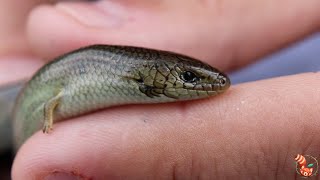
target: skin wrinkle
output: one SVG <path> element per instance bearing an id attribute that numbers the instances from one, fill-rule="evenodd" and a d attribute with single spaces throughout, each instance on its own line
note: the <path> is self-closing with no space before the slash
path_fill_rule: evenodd
<path id="1" fill-rule="evenodd" d="M 255 161 L 255 163 L 257 167 L 257 173 L 255 177 L 256 178 L 260 177 L 260 169 L 261 169 L 260 165 L 259 156 L 256 156 Z"/>
<path id="2" fill-rule="evenodd" d="M 198 164 L 196 164 L 196 159 L 200 159 L 198 158 L 194 158 L 195 156 L 194 157 L 194 152 L 191 152 L 190 155 L 191 157 L 189 158 L 191 162 L 189 162 L 190 166 L 191 167 L 188 167 L 190 173 L 189 176 L 190 178 L 194 178 L 194 176 L 197 176 L 199 178 L 200 175 L 201 177 L 201 172 L 198 172 L 194 169 L 198 169 L 196 168 L 197 166 L 200 170 L 200 168 Z M 188 172 L 187 170 L 186 172 Z"/>
<path id="3" fill-rule="evenodd" d="M 288 157 L 289 152 L 288 151 L 290 148 L 290 144 L 291 143 L 287 143 L 287 148 L 284 158 L 284 162 L 280 169 L 285 169 L 285 165 L 286 165 L 289 159 L 287 159 L 292 157 Z M 289 141 L 290 142 L 290 138 Z"/>
<path id="4" fill-rule="evenodd" d="M 181 154 L 183 155 L 178 157 L 173 160 L 173 167 L 170 167 L 175 170 L 174 175 L 175 175 L 174 179 L 181 179 L 182 177 L 186 178 L 188 178 L 184 176 L 186 171 L 182 171 L 190 164 L 187 162 L 189 158 L 187 158 L 190 150 L 184 148 L 185 145 L 188 144 L 189 137 L 188 133 L 183 133 L 187 137 L 183 137 L 183 136 L 180 131 L 180 130 L 185 123 L 188 123 L 192 121 L 190 112 L 192 112 L 189 107 L 189 103 L 183 102 L 181 102 L 177 103 L 177 109 L 175 112 L 177 117 L 175 118 L 177 122 L 182 124 L 176 128 L 179 128 L 176 130 L 178 134 L 182 135 L 177 137 L 177 148 L 173 148 L 176 150 L 175 154 Z M 185 130 L 189 132 L 189 129 Z"/>
<path id="5" fill-rule="evenodd" d="M 176 165 L 174 164 L 173 163 L 172 170 L 173 168 L 172 173 L 172 179 L 175 180 L 177 179 L 176 169 Z"/>
<path id="6" fill-rule="evenodd" d="M 284 167 L 285 165 L 286 160 L 281 160 L 282 158 L 283 157 L 279 155 L 280 151 L 279 149 L 268 148 L 271 150 L 264 150 L 265 153 L 263 154 L 269 154 L 268 158 L 265 160 L 267 160 L 266 164 L 268 165 L 264 168 L 272 173 L 269 174 L 274 174 L 275 178 L 276 177 L 279 175 L 283 175 L 283 169 L 281 169 L 281 165 L 282 163 Z M 273 139 L 270 139 L 268 145 L 269 143 L 270 147 L 273 147 Z M 260 163 L 264 162 L 266 161 L 260 161 Z M 272 166 L 270 165 L 271 163 L 272 165 Z M 275 161 L 277 162 L 274 162 Z"/>
<path id="7" fill-rule="evenodd" d="M 188 111 L 188 103 L 179 103 L 178 106 L 180 110 L 178 111 L 177 111 L 179 115 L 178 122 L 189 122 L 194 121 L 188 117 L 194 117 L 190 115 L 185 112 L 193 112 L 189 110 Z M 177 165 L 178 167 L 180 163 L 176 162 L 174 166 L 172 168 L 174 169 L 175 173 L 174 173 L 175 175 L 180 174 L 180 177 L 185 175 L 185 174 L 181 172 L 182 173 L 177 172 Z M 194 169 L 194 162 L 192 153 L 191 152 L 191 169 Z M 193 177 L 191 176 L 193 172 L 193 171 L 185 171 L 191 173 L 190 177 Z M 182 166 L 185 166 L 190 163 L 183 163 L 186 164 Z M 190 159 L 189 157 L 188 159 Z M 182 169 L 184 169 L 183 167 Z M 177 179 L 179 179 L 178 177 Z"/>
<path id="8" fill-rule="evenodd" d="M 223 107 L 224 101 L 223 97 L 220 101 L 222 102 L 218 104 L 220 105 L 218 106 L 214 107 L 218 109 L 218 111 L 222 111 L 220 110 L 221 108 L 219 107 Z M 221 115 L 220 113 L 217 118 L 214 119 L 224 119 Z M 219 150 L 219 152 L 226 152 L 223 150 Z M 205 115 L 206 114 L 206 110 L 202 111 L 204 112 Z M 221 173 L 223 172 L 219 172 L 217 169 L 217 173 Z M 218 137 L 216 137 L 216 139 L 221 139 Z M 202 114 L 204 114 L 200 111 L 199 113 Z M 229 155 L 226 154 L 225 156 L 227 157 Z M 206 101 L 208 100 L 203 100 Z M 206 119 L 205 117 L 204 119 Z M 194 121 L 193 119 L 192 121 Z M 221 156 L 223 156 L 222 154 Z"/>
<path id="9" fill-rule="evenodd" d="M 304 135 L 302 140 L 301 138 L 302 142 L 301 140 L 302 144 L 301 142 L 302 146 L 302 150 L 303 154 L 308 154 L 305 152 L 309 152 L 308 151 L 312 145 L 313 140 L 314 136 L 313 135 L 309 138 L 305 139 L 305 137 Z"/>
<path id="10" fill-rule="evenodd" d="M 153 155 L 153 156 L 158 158 L 157 159 L 154 163 L 153 162 L 154 166 L 152 169 L 154 169 L 154 172 L 163 172 L 162 168 L 161 170 L 162 165 L 160 164 L 163 164 L 163 161 L 167 162 L 167 160 L 162 158 L 161 157 L 157 155 Z M 157 145 L 156 145 L 157 141 L 156 139 L 161 139 L 165 141 L 168 137 L 165 136 L 167 135 L 163 136 L 162 136 L 158 138 L 156 137 L 154 137 L 154 140 L 151 142 L 155 143 L 154 145 L 157 146 L 158 148 L 157 149 L 157 150 L 161 150 L 163 146 L 164 147 L 166 147 L 165 145 L 161 145 L 161 143 L 159 146 L 162 146 L 160 147 L 159 148 L 158 145 Z M 155 116 L 151 115 L 148 115 L 147 114 L 148 118 L 151 118 Z M 169 158 L 168 160 L 171 165 L 170 161 L 172 161 L 170 157 Z M 170 151 L 172 150 L 168 149 L 169 152 L 167 153 L 171 154 Z M 158 135 L 158 133 L 152 133 L 155 134 L 157 137 Z M 151 129 L 149 130 L 154 132 L 154 130 Z M 161 154 L 163 153 L 159 152 L 156 154 L 160 153 Z M 152 120 L 153 121 L 157 123 L 156 121 Z M 164 118 L 162 119 L 166 119 L 168 118 Z M 177 164 L 175 163 L 173 162 L 173 164 Z M 155 126 L 157 126 L 156 123 Z M 169 173 L 168 175 L 171 173 L 167 172 Z M 153 175 L 156 176 L 156 175 L 157 174 Z M 160 128 L 159 130 L 161 130 Z"/>
<path id="11" fill-rule="evenodd" d="M 280 174 L 278 173 L 281 173 L 280 166 L 281 162 L 280 164 L 280 159 L 279 152 L 278 150 L 276 158 L 274 159 L 276 159 L 276 163 L 275 167 L 276 169 L 275 170 L 275 174 L 274 172 L 275 179 L 279 179 L 278 178 Z"/>

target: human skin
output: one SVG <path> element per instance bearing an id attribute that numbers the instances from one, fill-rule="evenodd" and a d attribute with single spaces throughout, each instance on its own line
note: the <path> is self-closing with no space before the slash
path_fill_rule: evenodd
<path id="1" fill-rule="evenodd" d="M 171 178 L 182 179 L 199 178 L 203 179 L 236 178 L 280 179 L 296 177 L 294 156 L 299 153 L 312 155 L 316 157 L 320 154 L 319 122 L 320 82 L 319 73 L 307 73 L 232 86 L 226 94 L 213 98 L 189 102 L 158 105 L 135 105 L 112 108 L 56 124 L 52 133 L 48 135 L 38 132 L 27 141 L 18 152 L 13 165 L 12 179 L 57 179 L 77 177 L 84 179 L 167 179 Z M 0 85 L 31 75 L 44 62 L 60 54 L 81 46 L 95 43 L 137 45 L 173 51 L 193 56 L 225 71 L 231 71 L 254 61 L 258 58 L 320 30 L 320 0 L 300 1 L 296 0 L 288 1 L 263 0 L 259 1 L 244 0 L 238 1 L 185 1 L 181 0 L 169 1 L 128 0 L 100 1 L 93 4 L 61 2 L 57 5 L 40 5 L 35 1 L 25 1 L 26 5 L 18 6 L 21 1 L 16 0 L 8 2 L 0 2 L 0 8 L 10 7 L 15 10 L 7 11 L 1 28 L 0 36 L 7 37 L 6 45 L 1 44 L 0 73 Z M 26 22 L 26 31 L 12 31 L 16 25 L 11 22 L 16 21 L 23 28 Z M 8 75 L 8 68 L 18 71 L 13 75 Z M 21 12 L 29 12 L 29 18 Z M 13 17 L 10 22 L 7 17 Z"/>

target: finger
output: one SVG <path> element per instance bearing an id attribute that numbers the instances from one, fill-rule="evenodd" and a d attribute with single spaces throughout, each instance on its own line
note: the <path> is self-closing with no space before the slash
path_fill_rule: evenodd
<path id="1" fill-rule="evenodd" d="M 103 0 L 89 3 L 80 2 L 61 2 L 54 6 L 40 6 L 31 13 L 28 25 L 28 36 L 36 52 L 49 59 L 72 49 L 89 44 L 101 43 L 106 44 L 119 44 L 141 46 L 173 51 L 186 54 L 203 60 L 222 69 L 232 69 L 236 66 L 240 66 L 251 62 L 258 57 L 262 56 L 314 32 L 319 30 L 320 17 L 319 13 L 320 1 L 316 0 L 311 0 L 304 2 L 297 0 L 288 2 L 284 1 L 233 1 L 186 1 L 181 0 L 173 1 L 150 1 L 146 0 L 128 1 L 110 1 Z M 298 19 L 303 17 L 303 21 Z"/>
<path id="2" fill-rule="evenodd" d="M 320 138 L 316 135 L 319 131 L 320 73 L 310 73 L 267 80 L 235 86 L 225 94 L 211 99 L 174 104 L 130 106 L 108 109 L 104 111 L 55 124 L 53 134 L 47 135 L 38 132 L 22 146 L 16 157 L 13 167 L 12 176 L 14 180 L 30 178 L 41 179 L 50 175 L 54 177 L 81 177 L 85 179 L 124 179 L 130 177 L 130 179 L 190 179 L 194 178 L 211 179 L 229 178 L 246 179 L 251 176 L 260 179 L 272 179 L 276 177 L 280 179 L 295 177 L 295 165 L 294 156 L 298 153 L 314 155 L 319 155 Z"/>
<path id="3" fill-rule="evenodd" d="M 43 3 L 45 1 L 33 0 L 26 0 L 22 1 L 18 0 L 13 0 L 9 1 L 0 1 L 0 23 L 1 27 L 0 32 L 0 55 L 5 55 L 15 53 L 26 53 L 29 51 L 29 47 L 27 44 L 25 33 L 25 27 L 28 14 L 31 9 L 35 6 L 41 2 Z"/>

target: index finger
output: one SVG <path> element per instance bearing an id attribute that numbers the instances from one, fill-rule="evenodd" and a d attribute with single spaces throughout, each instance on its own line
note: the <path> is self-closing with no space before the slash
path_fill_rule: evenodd
<path id="1" fill-rule="evenodd" d="M 152 3 L 146 0 L 139 0 L 132 3 L 128 1 L 102 1 L 88 3 L 80 2 L 61 2 L 56 5 L 40 6 L 32 11 L 28 25 L 28 33 L 29 39 L 35 51 L 42 56 L 50 59 L 55 56 L 84 45 L 97 43 L 141 46 L 178 52 L 198 58 L 224 70 L 231 70 L 236 67 L 245 65 L 266 54 L 271 52 L 314 32 L 319 30 L 320 20 L 319 10 L 320 0 L 310 0 L 306 2 L 298 1 L 278 1 L 274 0 L 254 1 L 247 0 L 241 1 L 186 1 L 181 0 L 171 1 L 159 1 Z M 297 20 L 303 16 L 303 20 Z"/>
<path id="2" fill-rule="evenodd" d="M 319 108 L 318 104 L 320 100 L 319 73 L 310 73 L 298 75 L 271 79 L 234 86 L 229 92 L 215 98 L 189 102 L 157 105 L 126 106 L 109 109 L 56 124 L 54 131 L 51 135 L 45 135 L 39 132 L 30 138 L 22 147 L 18 153 L 14 163 L 12 174 L 13 179 L 37 178 L 41 179 L 47 176 L 60 177 L 68 176 L 73 178 L 94 179 L 156 179 L 195 179 L 200 177 L 204 179 L 247 179 L 253 177 L 259 179 L 294 178 L 296 174 L 294 157 L 297 153 L 310 154 L 316 157 L 319 153 L 320 138 L 316 135 L 319 130 Z"/>

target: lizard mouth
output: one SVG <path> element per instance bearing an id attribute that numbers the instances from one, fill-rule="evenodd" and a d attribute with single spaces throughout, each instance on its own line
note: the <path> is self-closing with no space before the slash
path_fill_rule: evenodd
<path id="1" fill-rule="evenodd" d="M 212 83 L 200 83 L 193 86 L 192 90 L 204 91 L 211 92 L 216 92 L 221 93 L 225 91 L 229 88 L 231 84 L 230 79 L 226 76 L 222 74 L 220 75 L 219 75 L 217 79 Z"/>

